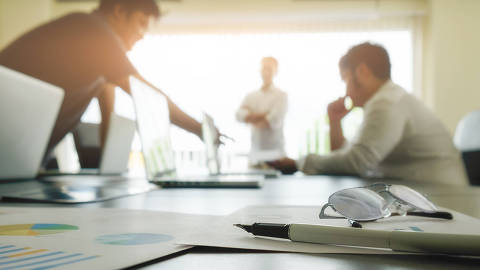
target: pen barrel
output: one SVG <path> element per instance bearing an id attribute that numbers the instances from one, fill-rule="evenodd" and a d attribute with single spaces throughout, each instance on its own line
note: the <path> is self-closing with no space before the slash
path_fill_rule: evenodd
<path id="1" fill-rule="evenodd" d="M 289 235 L 291 240 L 299 242 L 315 243 L 320 244 L 329 244 L 380 248 L 390 248 L 389 243 L 390 231 L 369 230 L 347 227 L 339 227 L 319 225 L 299 224 L 290 224 Z"/>
<path id="2" fill-rule="evenodd" d="M 400 231 L 392 231 L 390 237 L 390 249 L 398 251 L 418 252 L 429 253 L 439 253 L 457 255 L 480 255 L 480 235 L 451 234 L 437 233 L 416 232 Z"/>
<path id="3" fill-rule="evenodd" d="M 290 225 L 285 224 L 265 223 L 254 223 L 251 227 L 251 231 L 254 235 L 259 236 L 271 237 L 288 239 L 288 235 L 289 227 Z"/>

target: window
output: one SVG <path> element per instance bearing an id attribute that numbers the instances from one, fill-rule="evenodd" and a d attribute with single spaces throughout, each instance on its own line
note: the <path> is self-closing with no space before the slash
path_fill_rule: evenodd
<path id="1" fill-rule="evenodd" d="M 214 118 L 216 124 L 222 132 L 235 138 L 236 142 L 227 144 L 223 149 L 223 153 L 236 154 L 244 154 L 249 151 L 250 143 L 249 127 L 244 124 L 236 122 L 234 114 L 245 95 L 261 86 L 260 69 L 260 59 L 265 56 L 274 56 L 279 61 L 279 71 L 274 83 L 289 94 L 289 109 L 285 124 L 286 148 L 288 155 L 294 158 L 309 152 L 325 153 L 329 150 L 326 110 L 328 103 L 345 94 L 345 87 L 338 74 L 338 60 L 352 45 L 367 41 L 378 43 L 387 48 L 391 58 L 393 80 L 409 91 L 413 88 L 413 65 L 412 31 L 405 29 L 397 30 L 307 33 L 233 34 L 199 34 L 151 35 L 139 42 L 129 56 L 136 67 L 145 77 L 165 92 L 186 112 L 201 121 L 202 112 L 206 112 Z M 173 145 L 176 151 L 203 151 L 203 145 L 196 137 L 177 128 L 172 128 Z M 346 137 L 351 137 L 363 117 L 360 109 L 345 118 Z M 117 112 L 133 114 L 133 111 L 127 97 L 120 95 L 116 105 Z"/>

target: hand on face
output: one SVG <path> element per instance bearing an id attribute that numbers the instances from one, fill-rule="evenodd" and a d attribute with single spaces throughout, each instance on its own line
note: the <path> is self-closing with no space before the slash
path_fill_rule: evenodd
<path id="1" fill-rule="evenodd" d="M 352 103 L 356 107 L 363 107 L 368 100 L 385 82 L 384 80 L 380 80 L 373 75 L 371 71 L 366 64 L 362 63 L 357 66 L 354 70 L 340 70 L 341 76 L 346 85 L 346 95 L 351 98 Z"/>
<path id="2" fill-rule="evenodd" d="M 346 97 L 342 97 L 332 102 L 328 105 L 327 110 L 330 121 L 339 121 L 348 114 L 351 110 L 351 108 L 349 109 L 348 110 L 345 106 L 345 101 Z"/>

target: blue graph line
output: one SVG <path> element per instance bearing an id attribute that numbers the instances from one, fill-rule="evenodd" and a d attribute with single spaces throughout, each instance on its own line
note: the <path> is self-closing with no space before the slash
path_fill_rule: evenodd
<path id="1" fill-rule="evenodd" d="M 420 232 L 424 232 L 423 231 L 421 228 L 414 226 L 409 227 L 414 231 Z"/>
<path id="2" fill-rule="evenodd" d="M 12 245 L 6 245 L 8 246 L 4 246 L 0 247 L 0 249 L 11 248 L 16 246 Z"/>
<path id="3" fill-rule="evenodd" d="M 0 254 L 5 254 L 14 252 L 26 250 L 25 248 L 18 248 L 20 249 L 16 249 L 7 251 L 0 252 Z"/>
<path id="4" fill-rule="evenodd" d="M 74 254 L 66 256 L 56 258 L 40 261 L 27 264 L 20 265 L 9 267 L 4 268 L 0 268 L 0 270 L 8 270 L 15 269 L 32 266 L 43 264 L 55 261 L 76 257 L 83 255 L 84 254 L 78 253 L 76 254 Z"/>
<path id="5" fill-rule="evenodd" d="M 12 260 L 5 262 L 0 262 L 0 266 L 9 264 L 21 262 L 36 259 L 45 257 L 62 254 L 65 252 L 51 252 L 53 253 L 49 253 L 42 255 L 40 255 L 32 257 L 24 258 L 20 259 Z M 9 257 L 4 257 L 7 258 Z"/>
<path id="6" fill-rule="evenodd" d="M 91 256 L 89 257 L 83 258 L 71 261 L 68 261 L 66 262 L 53 265 L 46 266 L 44 267 L 40 267 L 32 269 L 33 270 L 45 270 L 69 264 L 75 263 L 92 259 L 99 257 L 100 256 Z"/>

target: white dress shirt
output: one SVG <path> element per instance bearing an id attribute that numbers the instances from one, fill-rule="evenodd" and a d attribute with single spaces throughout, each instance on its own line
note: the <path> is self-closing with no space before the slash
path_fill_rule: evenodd
<path id="1" fill-rule="evenodd" d="M 340 149 L 324 156 L 310 155 L 298 161 L 296 166 L 307 174 L 333 173 L 346 174 L 354 174 L 369 178 L 391 178 L 424 182 L 434 182 L 453 185 L 467 185 L 468 181 L 460 154 L 454 146 L 451 136 L 438 118 L 417 99 L 399 86 L 388 80 L 364 105 L 364 119 L 358 132 L 352 141 L 347 143 Z"/>
<path id="2" fill-rule="evenodd" d="M 284 143 L 284 135 L 283 131 L 284 119 L 287 111 L 288 101 L 287 94 L 273 85 L 266 89 L 262 89 L 249 93 L 244 99 L 239 109 L 237 110 L 236 115 L 237 120 L 241 122 L 245 122 L 245 119 L 249 113 L 266 113 L 266 119 L 268 122 L 270 127 L 264 128 L 258 128 L 251 124 L 251 154 L 256 153 L 266 152 L 278 153 L 277 159 L 278 158 L 285 156 Z"/>

